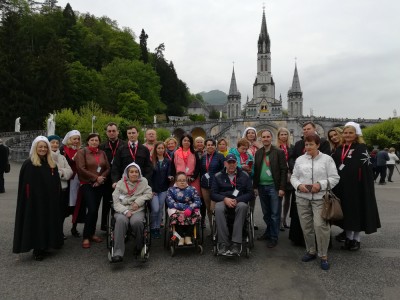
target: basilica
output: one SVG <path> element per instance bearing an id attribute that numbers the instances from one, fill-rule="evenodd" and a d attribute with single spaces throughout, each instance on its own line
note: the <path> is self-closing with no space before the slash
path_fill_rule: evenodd
<path id="1" fill-rule="evenodd" d="M 275 117 L 279 118 L 284 117 L 282 109 L 282 97 L 276 100 L 275 89 L 275 85 L 272 74 L 271 65 L 271 44 L 269 35 L 267 30 L 267 26 L 265 14 L 265 10 L 263 10 L 261 29 L 257 44 L 257 72 L 255 81 L 253 85 L 253 96 L 251 100 L 247 99 L 242 112 L 241 106 L 241 95 L 237 87 L 234 69 L 233 69 L 230 87 L 226 107 L 226 113 L 228 119 L 243 117 L 250 118 L 271 118 Z M 288 117 L 299 117 L 303 115 L 303 99 L 296 63 L 295 65 L 292 87 L 289 90 L 287 96 L 287 107 Z"/>

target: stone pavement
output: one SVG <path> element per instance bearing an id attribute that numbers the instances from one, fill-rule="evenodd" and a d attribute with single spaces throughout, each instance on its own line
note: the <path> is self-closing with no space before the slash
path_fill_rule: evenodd
<path id="1" fill-rule="evenodd" d="M 400 219 L 400 176 L 395 170 L 394 182 L 383 186 L 375 185 L 382 226 L 377 234 L 362 236 L 360 252 L 339 251 L 340 244 L 335 242 L 329 253 L 331 269 L 327 272 L 321 270 L 317 261 L 302 263 L 300 259 L 304 250 L 300 247 L 292 246 L 287 237 L 288 231 L 281 234 L 278 247 L 268 250 L 264 242 L 256 241 L 255 247 L 250 258 L 229 259 L 222 257 L 214 257 L 211 252 L 211 244 L 208 240 L 204 246 L 204 254 L 200 255 L 186 249 L 177 252 L 175 257 L 170 257 L 169 252 L 164 249 L 161 240 L 156 240 L 153 244 L 149 261 L 144 264 L 136 262 L 130 254 L 132 250 L 132 242 L 128 243 L 125 259 L 123 263 L 117 266 L 108 264 L 106 243 L 96 244 L 86 251 L 80 247 L 81 240 L 74 238 L 69 234 L 70 224 L 68 219 L 65 225 L 65 232 L 68 237 L 62 250 L 53 252 L 51 256 L 41 262 L 34 261 L 30 253 L 16 255 L 11 252 L 17 192 L 18 175 L 20 164 L 12 163 L 12 173 L 5 175 L 6 193 L 0 195 L 0 288 L 0 299 L 126 299 L 130 298 L 151 299 L 399 299 L 400 291 L 400 241 L 399 237 Z M 255 218 L 261 233 L 264 228 L 258 206 Z M 332 227 L 333 235 L 341 231 L 336 227 Z"/>

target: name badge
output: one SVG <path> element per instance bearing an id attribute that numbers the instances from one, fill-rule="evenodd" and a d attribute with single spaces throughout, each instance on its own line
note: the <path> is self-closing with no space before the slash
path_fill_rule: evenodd
<path id="1" fill-rule="evenodd" d="M 111 166 L 113 164 L 114 158 L 111 160 Z"/>
<path id="2" fill-rule="evenodd" d="M 188 173 L 189 172 L 189 168 L 187 167 L 186 166 L 185 173 Z"/>
<path id="3" fill-rule="evenodd" d="M 270 176 L 272 175 L 271 171 L 268 169 L 267 168 L 266 173 L 269 177 Z"/>
<path id="4" fill-rule="evenodd" d="M 342 170 L 345 166 L 346 165 L 342 164 L 339 166 L 339 170 Z"/>
<path id="5" fill-rule="evenodd" d="M 207 173 L 204 174 L 204 175 L 206 179 L 209 179 L 210 177 L 211 176 Z"/>
<path id="6" fill-rule="evenodd" d="M 99 166 L 98 166 L 96 171 L 98 172 L 96 173 L 100 173 L 102 168 Z"/>
<path id="7" fill-rule="evenodd" d="M 239 193 L 240 192 L 236 189 L 235 189 L 232 194 L 234 197 L 237 197 Z"/>

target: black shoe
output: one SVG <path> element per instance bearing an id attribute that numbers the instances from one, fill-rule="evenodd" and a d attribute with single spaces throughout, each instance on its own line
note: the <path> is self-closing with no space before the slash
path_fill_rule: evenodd
<path id="1" fill-rule="evenodd" d="M 229 251 L 232 256 L 240 256 L 242 248 L 241 244 L 239 243 L 232 243 L 232 244 Z"/>
<path id="2" fill-rule="evenodd" d="M 388 182 L 394 182 L 392 180 L 388 180 Z"/>
<path id="3" fill-rule="evenodd" d="M 41 261 L 43 260 L 45 256 L 45 252 L 42 250 L 33 250 L 33 258 L 37 261 Z"/>
<path id="4" fill-rule="evenodd" d="M 351 240 L 350 243 L 349 248 L 348 250 L 352 251 L 356 251 L 360 249 L 360 242 L 359 242 L 355 240 Z"/>
<path id="5" fill-rule="evenodd" d="M 217 248 L 218 250 L 217 254 L 219 255 L 226 256 L 228 251 L 229 251 L 224 243 L 219 243 Z"/>
<path id="6" fill-rule="evenodd" d="M 267 243 L 267 247 L 269 248 L 273 248 L 277 246 L 278 242 L 277 240 L 268 240 Z"/>
<path id="7" fill-rule="evenodd" d="M 336 241 L 341 242 L 345 242 L 346 238 L 346 233 L 347 232 L 343 231 L 341 233 L 335 236 Z"/>
<path id="8" fill-rule="evenodd" d="M 340 247 L 342 248 L 339 249 L 344 250 L 350 250 L 350 244 L 351 240 L 350 240 L 347 238 L 346 237 L 344 245 Z"/>
<path id="9" fill-rule="evenodd" d="M 118 263 L 123 261 L 123 257 L 122 257 L 118 255 L 117 256 L 113 256 L 111 260 L 111 263 Z"/>
<path id="10" fill-rule="evenodd" d="M 281 232 L 284 232 L 285 231 L 285 227 L 283 226 L 281 226 L 280 229 Z"/>
<path id="11" fill-rule="evenodd" d="M 80 235 L 79 231 L 75 228 L 71 228 L 71 232 L 72 236 L 76 237 L 77 238 L 81 237 L 80 236 Z"/>

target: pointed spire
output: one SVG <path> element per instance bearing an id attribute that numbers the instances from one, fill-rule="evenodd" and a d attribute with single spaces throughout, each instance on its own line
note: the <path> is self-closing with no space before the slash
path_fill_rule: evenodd
<path id="1" fill-rule="evenodd" d="M 296 93 L 301 93 L 301 90 L 299 78 L 297 68 L 297 62 L 295 62 L 295 69 L 293 78 L 292 87 L 290 91 L 293 93 L 298 92 Z"/>
<path id="2" fill-rule="evenodd" d="M 229 96 L 234 96 L 240 94 L 237 89 L 237 87 L 235 75 L 234 66 L 233 68 L 231 82 L 229 92 Z"/>
<path id="3" fill-rule="evenodd" d="M 265 7 L 263 7 L 263 12 L 261 29 L 258 42 L 258 53 L 270 53 L 270 40 L 269 35 L 267 29 L 265 13 Z"/>

